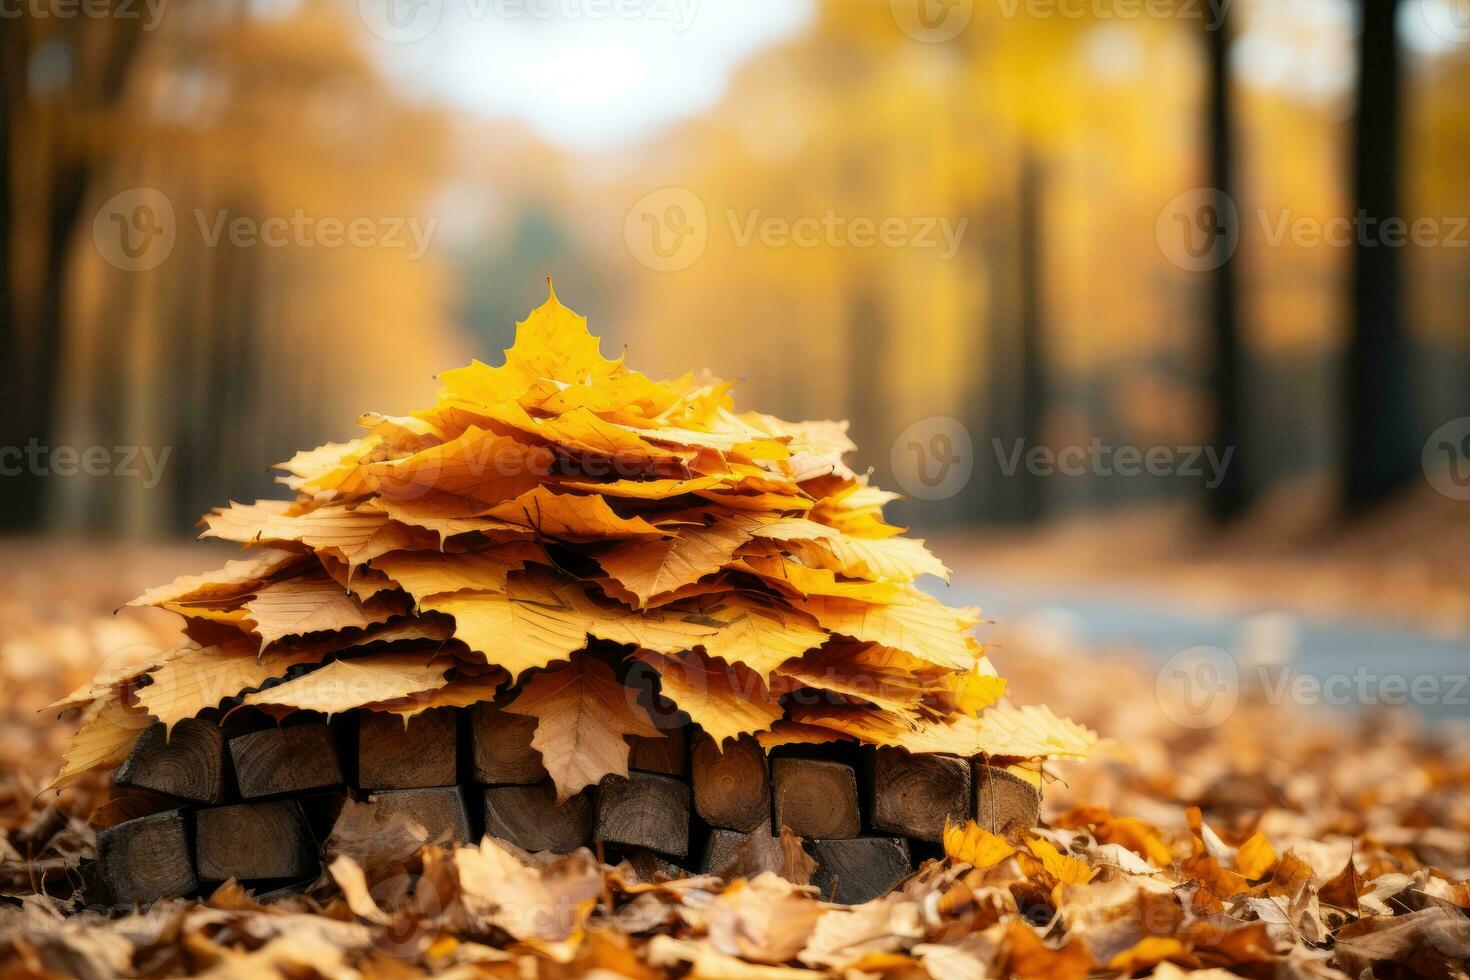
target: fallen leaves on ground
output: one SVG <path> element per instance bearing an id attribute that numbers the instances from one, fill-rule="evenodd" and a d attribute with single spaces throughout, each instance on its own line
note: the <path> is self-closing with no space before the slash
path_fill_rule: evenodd
<path id="1" fill-rule="evenodd" d="M 1054 977 L 1144 975 L 1162 980 L 1279 977 L 1295 980 L 1464 976 L 1470 904 L 1470 742 L 1417 730 L 1397 716 L 1323 717 L 1245 697 L 1233 716 L 1206 734 L 1172 727 L 1158 709 L 1151 673 L 1125 661 L 1012 647 L 1014 685 L 1117 737 L 1048 786 L 1046 822 L 1016 847 L 972 825 L 950 827 L 949 859 L 930 863 L 885 899 L 852 908 L 828 905 L 801 882 L 803 852 L 790 836 L 736 853 L 726 873 L 754 876 L 738 886 L 716 877 L 648 881 L 629 866 L 603 867 L 587 851 L 565 858 L 523 854 L 495 841 L 456 851 L 426 845 L 423 829 L 401 815 L 382 824 L 371 807 L 348 806 L 337 824 L 324 877 L 307 895 L 277 898 L 223 885 L 206 901 L 164 901 L 142 912 L 88 910 L 73 900 L 80 863 L 94 853 L 88 816 L 107 799 L 100 773 L 83 774 L 63 793 L 37 796 L 71 726 L 36 710 L 74 691 L 115 648 L 111 610 L 127 598 L 125 579 L 87 598 L 61 586 L 105 558 L 89 551 L 39 578 L 20 573 L 0 652 L 9 682 L 0 691 L 0 854 L 0 975 L 82 977 L 215 975 L 260 977 L 579 976 L 870 977 Z M 66 604 L 70 642 L 27 610 Z M 44 644 L 55 650 L 46 671 L 25 673 Z M 1070 683 L 1085 670 L 1109 677 L 1108 687 Z"/>

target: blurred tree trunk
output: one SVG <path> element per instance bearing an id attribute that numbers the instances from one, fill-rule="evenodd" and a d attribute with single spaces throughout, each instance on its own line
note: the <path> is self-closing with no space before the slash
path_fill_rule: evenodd
<path id="1" fill-rule="evenodd" d="M 865 278 L 853 284 L 849 292 L 847 381 L 854 439 L 860 445 L 869 445 L 869 453 L 876 453 L 884 436 L 891 439 L 895 433 L 889 431 L 886 416 L 886 400 L 887 382 L 884 375 L 887 333 L 880 299 L 876 296 L 870 279 Z M 873 455 L 864 462 L 875 467 L 887 465 L 887 455 Z"/>
<path id="2" fill-rule="evenodd" d="M 994 212 L 1012 218 L 1009 224 L 997 223 L 1009 232 L 989 238 L 983 258 L 988 289 L 988 369 L 982 393 L 988 401 L 985 409 L 986 425 L 975 432 L 976 465 L 988 474 L 981 512 L 975 519 L 988 523 L 1028 523 L 1041 519 L 1044 499 L 1040 478 L 1026 467 L 1026 454 L 1040 443 L 1045 405 L 1045 364 L 1043 288 L 1042 168 L 1033 151 L 1024 148 L 1018 155 L 1014 198 L 994 204 Z"/>
<path id="3" fill-rule="evenodd" d="M 1381 501 L 1408 483 L 1419 464 L 1409 374 L 1409 352 L 1402 314 L 1400 249 L 1383 244 L 1380 223 L 1391 217 L 1401 217 L 1399 195 L 1401 77 L 1396 29 L 1399 0 L 1362 0 L 1357 99 L 1353 149 L 1354 213 L 1361 224 L 1353 254 L 1351 320 L 1348 338 L 1345 419 L 1343 438 L 1343 492 L 1346 508 L 1353 513 Z"/>
<path id="4" fill-rule="evenodd" d="M 1018 246 L 1020 298 L 1019 337 L 1019 432 L 1027 448 L 1040 445 L 1045 409 L 1045 312 L 1043 302 L 1044 249 L 1043 226 L 1043 173 L 1034 153 L 1028 149 L 1022 153 L 1018 192 Z M 1040 478 L 1023 465 L 1017 472 L 1016 520 L 1033 523 L 1041 518 L 1044 508 L 1044 495 Z"/>
<path id="5" fill-rule="evenodd" d="M 1243 375 L 1245 357 L 1239 329 L 1236 274 L 1233 255 L 1227 255 L 1209 275 L 1210 362 L 1209 381 L 1214 409 L 1213 425 L 1209 438 L 1217 458 L 1230 460 L 1216 487 L 1205 490 L 1208 513 L 1220 524 L 1239 516 L 1251 502 L 1245 475 Z M 1228 12 L 1222 12 L 1219 22 L 1212 25 L 1206 19 L 1207 79 L 1206 105 L 1209 184 L 1227 201 L 1234 201 L 1234 122 L 1229 71 L 1230 21 Z M 1216 236 L 1216 249 L 1230 248 L 1227 236 Z"/>
<path id="6" fill-rule="evenodd" d="M 3 79 L 4 206 L 0 206 L 0 235 L 6 240 L 0 333 L 0 360 L 8 374 L 7 406 L 0 414 L 0 446 L 25 448 L 32 443 L 48 447 L 54 437 L 58 410 L 58 372 L 65 328 L 68 257 L 96 164 L 77 128 L 95 125 L 114 111 L 140 37 L 137 18 L 87 16 L 46 21 L 3 18 L 0 51 Z M 26 469 L 20 475 L 0 479 L 0 529 L 33 529 L 41 520 L 44 502 L 42 478 Z M 12 261 L 22 249 L 38 257 L 34 288 L 22 296 Z M 27 191 L 38 207 L 26 211 L 35 220 L 22 222 L 12 194 L 22 182 L 22 167 Z M 28 78 L 34 68 L 37 77 L 62 80 L 54 88 L 33 93 Z"/>

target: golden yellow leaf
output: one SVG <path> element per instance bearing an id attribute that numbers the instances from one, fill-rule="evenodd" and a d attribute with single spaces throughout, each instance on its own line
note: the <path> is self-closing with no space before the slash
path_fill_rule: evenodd
<path id="1" fill-rule="evenodd" d="M 958 716 L 949 719 L 921 723 L 916 730 L 897 733 L 895 743 L 912 751 L 968 755 L 983 753 L 1010 757 L 1080 759 L 1086 758 L 1096 741 L 1095 733 L 1069 720 L 1059 718 L 1045 706 L 1029 705 L 1018 708 L 1005 703 L 1000 703 L 983 711 L 978 718 Z"/>
<path id="2" fill-rule="evenodd" d="M 697 628 L 712 627 L 714 632 L 696 641 L 710 655 L 730 663 L 743 663 L 764 678 L 786 661 L 822 645 L 828 637 L 802 614 L 757 603 L 738 594 L 727 594 L 707 597 L 689 604 L 676 604 L 663 610 L 666 620 L 687 616 L 682 622 Z M 651 643 L 639 643 L 643 646 L 660 649 Z"/>
<path id="3" fill-rule="evenodd" d="M 94 769 L 117 766 L 125 759 L 140 735 L 155 722 L 146 712 L 130 710 L 115 698 L 98 702 L 89 709 L 81 726 L 69 742 L 62 769 L 48 789 L 61 789 L 74 784 L 80 776 Z"/>
<path id="4" fill-rule="evenodd" d="M 494 700 L 498 693 L 509 681 L 508 674 L 498 669 L 479 676 L 462 675 L 449 680 L 444 686 L 427 692 L 414 692 L 407 697 L 361 705 L 366 710 L 395 713 L 407 720 L 424 711 L 441 707 L 462 708 Z"/>
<path id="5" fill-rule="evenodd" d="M 575 542 L 584 542 L 633 538 L 659 538 L 665 533 L 640 517 L 624 518 L 615 513 L 601 496 L 555 493 L 540 485 L 533 489 L 491 509 L 488 516 L 534 529 L 539 536 Z"/>
<path id="6" fill-rule="evenodd" d="M 555 484 L 557 489 L 600 494 L 604 496 L 644 500 L 663 500 L 725 485 L 725 478 L 717 476 L 706 476 L 687 479 L 615 480 L 603 483 L 587 481 L 565 481 Z"/>
<path id="7" fill-rule="evenodd" d="M 1084 862 L 1061 853 L 1050 842 L 1038 837 L 1033 837 L 1027 843 L 1028 850 L 1041 862 L 1043 868 L 1057 883 L 1078 885 L 1087 883 L 1099 873 L 1099 869 L 1091 868 Z"/>
<path id="8" fill-rule="evenodd" d="M 532 742 L 557 788 L 559 803 L 611 773 L 627 777 L 630 747 L 624 735 L 656 736 L 662 734 L 653 725 L 645 709 L 638 704 L 636 691 L 623 687 L 606 664 L 590 656 L 582 656 L 564 668 L 535 675 L 505 710 L 538 719 Z"/>
<path id="9" fill-rule="evenodd" d="M 672 701 L 720 745 L 743 734 L 765 731 L 782 716 L 782 708 L 756 673 L 740 664 L 726 664 L 692 653 L 672 657 L 640 652 L 639 658 L 659 672 L 661 693 Z"/>
<path id="10" fill-rule="evenodd" d="M 979 623 L 978 613 L 972 610 L 951 609 L 911 587 L 905 587 L 888 603 L 874 604 L 827 596 L 815 596 L 790 602 L 794 607 L 812 616 L 824 629 L 862 641 L 902 650 L 930 663 L 955 670 L 967 670 L 974 666 L 977 655 L 966 640 L 966 631 Z"/>
<path id="11" fill-rule="evenodd" d="M 1277 863 L 1278 855 L 1264 834 L 1259 831 L 1239 846 L 1236 856 L 1237 867 L 1243 877 L 1250 880 L 1260 880 L 1265 878 Z"/>
<path id="12" fill-rule="evenodd" d="M 834 529 L 831 535 L 818 541 L 801 544 L 796 552 L 828 569 L 856 578 L 885 579 L 897 582 L 910 582 L 926 574 L 949 580 L 950 570 L 927 549 L 922 540 L 901 537 L 865 538 L 848 535 Z"/>
<path id="13" fill-rule="evenodd" d="M 203 519 L 207 529 L 199 536 L 204 538 L 213 537 L 249 544 L 268 541 L 300 543 L 316 549 L 330 550 L 355 567 L 389 551 L 424 546 L 424 537 L 389 519 L 382 511 L 366 507 L 351 508 L 337 505 L 326 506 L 300 514 L 288 514 L 289 504 L 277 501 L 263 501 L 253 505 L 232 504 L 227 508 L 218 509 Z"/>
<path id="14" fill-rule="evenodd" d="M 491 550 L 458 554 L 430 552 L 393 552 L 373 560 L 372 567 L 379 570 L 420 603 L 429 597 L 464 591 L 504 592 L 509 574 L 524 567 L 524 560 L 516 554 Z"/>
<path id="15" fill-rule="evenodd" d="M 544 447 L 527 445 L 511 437 L 472 427 L 455 439 L 396 460 L 371 463 L 366 468 L 378 482 L 380 495 L 385 498 L 408 503 L 432 494 L 447 494 L 478 502 L 486 507 L 511 499 L 534 488 L 553 470 L 554 454 Z"/>
<path id="16" fill-rule="evenodd" d="M 128 603 L 129 606 L 158 605 L 170 602 L 214 602 L 247 596 L 257 586 L 308 557 L 300 551 L 271 548 L 265 548 L 248 558 L 227 562 L 223 568 L 197 575 L 180 576 L 168 584 L 150 589 Z"/>
<path id="17" fill-rule="evenodd" d="M 1179 940 L 1173 937 L 1150 935 L 1141 939 L 1130 948 L 1120 951 L 1110 958 L 1107 965 L 1108 970 L 1123 975 L 1132 975 L 1151 968 L 1166 960 L 1184 955 L 1188 948 Z"/>
<path id="18" fill-rule="evenodd" d="M 435 653 L 431 652 L 384 653 L 334 661 L 315 670 L 243 698 L 242 705 L 263 705 L 321 712 L 329 716 L 367 705 L 430 692 L 444 686 L 446 672 L 453 663 L 444 659 L 435 660 Z"/>
<path id="19" fill-rule="evenodd" d="M 932 666 L 903 652 L 875 645 L 843 640 L 834 640 L 798 659 L 789 661 L 776 669 L 778 675 L 796 680 L 807 686 L 862 699 L 892 710 L 902 710 L 918 704 L 939 682 L 939 676 Z"/>
<path id="20" fill-rule="evenodd" d="M 833 596 L 871 603 L 889 602 L 900 594 L 896 584 L 884 581 L 878 582 L 838 580 L 833 571 L 825 568 L 812 568 L 788 557 L 774 557 L 748 556 L 732 564 L 731 569 L 749 572 L 776 586 L 786 595 L 799 598 L 817 595 Z"/>
<path id="21" fill-rule="evenodd" d="M 946 823 L 943 835 L 944 852 L 949 858 L 966 863 L 983 870 L 997 865 L 1015 853 L 1015 849 L 1003 838 L 981 827 L 973 820 L 962 826 Z"/>
<path id="22" fill-rule="evenodd" d="M 245 691 L 255 689 L 270 680 L 281 677 L 293 666 L 320 662 L 323 654 L 315 649 L 277 649 L 260 656 L 253 638 L 245 637 L 226 645 L 201 648 L 185 652 L 149 674 L 152 683 L 138 690 L 138 700 L 143 707 L 171 729 L 174 725 Z"/>
<path id="23" fill-rule="evenodd" d="M 258 590 L 254 598 L 245 603 L 263 649 L 284 637 L 362 628 L 385 621 L 392 616 L 403 612 L 402 604 L 381 597 L 363 603 L 325 574 L 299 576 L 278 581 Z"/>
<path id="24" fill-rule="evenodd" d="M 597 556 L 598 563 L 626 589 L 636 596 L 640 605 L 646 605 L 656 597 L 670 593 L 718 571 L 729 561 L 734 550 L 750 537 L 743 529 L 729 522 L 717 520 L 708 527 L 681 528 L 661 540 L 629 542 L 615 547 Z"/>
<path id="25" fill-rule="evenodd" d="M 588 382 L 611 376 L 622 370 L 621 362 L 607 360 L 600 354 L 600 341 L 587 330 L 586 320 L 561 304 L 550 288 L 547 301 L 517 325 L 515 342 L 505 353 L 505 365 L 494 368 L 477 361 L 468 367 L 444 372 L 438 376 L 448 392 L 482 404 L 488 404 L 520 398 L 541 381 L 547 380 L 568 385 Z"/>

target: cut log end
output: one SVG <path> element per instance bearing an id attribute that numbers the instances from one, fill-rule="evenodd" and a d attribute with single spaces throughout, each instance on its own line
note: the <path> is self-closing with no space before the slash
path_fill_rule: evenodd
<path id="1" fill-rule="evenodd" d="M 537 718 L 506 712 L 496 704 L 483 703 L 473 706 L 470 712 L 472 775 L 476 782 L 493 785 L 527 785 L 537 783 L 547 777 L 540 753 L 531 744 L 537 725 Z"/>
<path id="2" fill-rule="evenodd" d="M 199 883 L 192 860 L 187 818 L 183 810 L 171 810 L 122 822 L 97 834 L 98 875 L 110 900 L 122 905 L 132 905 L 160 898 L 186 896 L 198 891 Z"/>
<path id="3" fill-rule="evenodd" d="M 810 850 L 818 865 L 811 882 L 817 886 L 821 897 L 842 904 L 860 904 L 883 896 L 910 873 L 910 854 L 906 841 L 901 838 L 864 837 L 851 839 L 810 841 Z"/>
<path id="4" fill-rule="evenodd" d="M 840 763 L 814 759 L 782 758 L 773 760 L 774 828 L 786 827 L 801 838 L 830 840 L 856 838 L 862 829 L 856 777 L 853 767 Z"/>
<path id="5" fill-rule="evenodd" d="M 548 781 L 533 785 L 489 787 L 484 792 L 484 809 L 485 831 L 487 835 L 506 840 L 527 851 L 549 851 L 567 853 L 587 843 L 592 833 L 594 810 L 591 791 L 587 791 L 574 795 L 561 805 L 557 805 L 555 787 Z"/>
<path id="6" fill-rule="evenodd" d="M 372 790 L 422 788 L 446 786 L 457 782 L 457 715 L 452 708 L 434 708 L 410 718 L 406 729 L 402 717 L 392 712 L 359 711 L 359 788 Z"/>
<path id="7" fill-rule="evenodd" d="M 990 765 L 986 759 L 978 758 L 972 761 L 975 802 L 975 818 L 979 826 L 1015 841 L 1040 823 L 1041 791 L 1038 785 L 1032 782 L 1033 773 L 1019 774 L 1011 769 Z"/>
<path id="8" fill-rule="evenodd" d="M 725 742 L 722 750 L 709 735 L 700 734 L 694 740 L 692 764 L 694 805 L 699 816 L 712 826 L 736 831 L 749 832 L 766 823 L 770 815 L 770 795 L 767 756 L 754 737 L 746 736 Z"/>
<path id="9" fill-rule="evenodd" d="M 204 809 L 197 813 L 196 854 L 199 878 L 208 882 L 220 882 L 232 878 L 249 881 L 302 878 L 316 874 L 320 867 L 317 850 L 301 805 L 296 800 L 278 800 Z"/>
<path id="10" fill-rule="evenodd" d="M 942 841 L 946 821 L 962 824 L 968 819 L 972 804 L 972 781 L 969 760 L 941 755 L 912 755 L 901 749 L 881 748 L 876 753 L 873 766 L 872 825 L 879 831 L 934 842 Z"/>
<path id="11" fill-rule="evenodd" d="M 247 800 L 323 789 L 342 785 L 345 781 L 330 729 L 324 724 L 309 724 L 280 728 L 269 728 L 230 739 L 229 747 L 241 796 Z"/>
<path id="12" fill-rule="evenodd" d="M 685 776 L 688 766 L 687 730 L 680 728 L 661 736 L 634 736 L 630 737 L 630 768 L 643 771 L 675 776 Z"/>
<path id="13" fill-rule="evenodd" d="M 469 844 L 473 839 L 464 792 L 460 786 L 437 787 L 378 791 L 368 797 L 367 803 L 374 808 L 373 819 L 385 825 L 400 813 L 424 828 L 427 843 L 452 843 Z"/>
<path id="14" fill-rule="evenodd" d="M 670 777 L 634 772 L 627 778 L 611 775 L 604 777 L 599 786 L 595 832 L 595 839 L 609 844 L 632 848 L 643 848 L 676 858 L 688 857 L 689 848 L 690 814 L 690 789 L 683 783 Z"/>
<path id="15" fill-rule="evenodd" d="M 192 802 L 209 804 L 222 802 L 226 795 L 224 735 L 219 725 L 199 719 L 187 719 L 176 724 L 170 733 L 161 721 L 145 731 L 114 775 L 114 785 L 121 787 L 150 790 Z"/>

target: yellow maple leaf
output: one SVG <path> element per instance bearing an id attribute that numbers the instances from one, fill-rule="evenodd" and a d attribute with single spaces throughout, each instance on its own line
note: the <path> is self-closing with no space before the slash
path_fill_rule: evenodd
<path id="1" fill-rule="evenodd" d="M 679 528 L 661 540 L 631 542 L 617 546 L 598 555 L 597 560 L 606 572 L 637 598 L 639 605 L 646 605 L 656 597 L 670 593 L 718 571 L 730 560 L 734 551 L 749 538 L 748 532 L 732 522 L 716 519 L 711 525 Z"/>
<path id="2" fill-rule="evenodd" d="M 1264 834 L 1257 832 L 1238 847 L 1236 855 L 1237 867 L 1243 877 L 1249 880 L 1260 880 L 1266 877 L 1277 863 L 1278 855 Z"/>
<path id="3" fill-rule="evenodd" d="M 782 707 L 769 691 L 761 677 L 741 664 L 726 664 L 691 653 L 676 657 L 668 657 L 644 652 L 639 654 L 639 659 L 655 668 L 660 676 L 660 691 L 719 744 L 729 739 L 766 730 L 782 716 Z"/>
<path id="4" fill-rule="evenodd" d="M 994 867 L 1015 853 L 1015 848 L 1003 838 L 986 830 L 973 821 L 969 821 L 964 826 L 946 823 L 943 834 L 943 845 L 946 856 L 957 861 L 964 862 L 982 870 Z"/>
<path id="5" fill-rule="evenodd" d="M 594 657 L 583 655 L 562 669 L 543 672 L 532 678 L 505 711 L 538 719 L 531 745 L 539 751 L 543 762 L 556 787 L 559 804 L 610 773 L 627 777 L 630 747 L 624 735 L 657 736 L 661 734 L 637 700 L 636 692 L 620 684 L 609 667 Z"/>
<path id="6" fill-rule="evenodd" d="M 661 539 L 665 532 L 640 517 L 623 518 L 614 511 L 600 495 L 560 494 L 539 486 L 488 510 L 488 516 L 535 530 L 539 536 L 574 542 L 586 542 L 635 538 Z"/>
<path id="7" fill-rule="evenodd" d="M 334 661 L 315 670 L 243 698 L 242 705 L 263 705 L 321 712 L 330 716 L 367 705 L 430 692 L 444 686 L 446 673 L 452 663 L 444 659 L 436 660 L 434 652 L 403 652 L 378 654 Z"/>
<path id="8" fill-rule="evenodd" d="M 1099 869 L 1092 868 L 1082 861 L 1059 852 L 1055 846 L 1042 838 L 1034 837 L 1027 842 L 1028 850 L 1039 860 L 1046 873 L 1059 884 L 1084 885 L 1099 873 Z"/>

